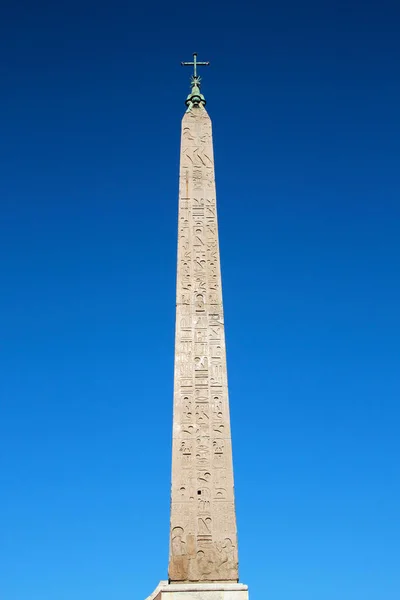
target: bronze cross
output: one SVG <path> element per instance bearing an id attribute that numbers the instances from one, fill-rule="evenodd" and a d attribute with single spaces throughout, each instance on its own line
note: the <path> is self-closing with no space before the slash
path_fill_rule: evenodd
<path id="1" fill-rule="evenodd" d="M 193 53 L 193 61 L 189 62 L 181 62 L 182 67 L 183 66 L 193 66 L 194 68 L 194 75 L 193 73 L 194 78 L 197 78 L 197 66 L 209 66 L 211 62 L 198 62 L 197 59 L 197 53 Z"/>

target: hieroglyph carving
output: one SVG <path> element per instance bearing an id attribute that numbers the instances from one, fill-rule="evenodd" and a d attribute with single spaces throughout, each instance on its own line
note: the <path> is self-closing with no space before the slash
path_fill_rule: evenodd
<path id="1" fill-rule="evenodd" d="M 238 581 L 237 543 L 227 377 L 218 234 L 211 122 L 205 108 L 200 105 L 185 113 L 182 122 L 179 199 L 177 280 L 173 438 L 171 522 L 169 577 L 171 581 Z"/>

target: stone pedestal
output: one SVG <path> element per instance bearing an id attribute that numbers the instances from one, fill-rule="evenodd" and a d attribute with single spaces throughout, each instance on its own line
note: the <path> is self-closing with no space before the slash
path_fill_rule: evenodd
<path id="1" fill-rule="evenodd" d="M 166 581 L 161 581 L 154 592 L 145 600 L 249 600 L 248 591 L 248 586 L 243 584 L 235 583 L 223 583 L 225 582 L 211 583 L 202 582 L 196 583 L 186 583 L 170 584 Z"/>

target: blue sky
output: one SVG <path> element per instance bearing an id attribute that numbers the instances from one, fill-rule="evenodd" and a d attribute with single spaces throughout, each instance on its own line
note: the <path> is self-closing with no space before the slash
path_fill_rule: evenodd
<path id="1" fill-rule="evenodd" d="M 190 73 L 179 65 L 198 50 L 200 59 L 212 61 L 202 80 L 214 131 L 238 518 L 241 581 L 250 584 L 251 600 L 397 600 L 400 596 L 399 451 L 400 226 L 399 9 L 395 2 L 190 2 L 148 3 L 72 1 L 54 3 L 17 1 L 3 6 L 0 28 L 1 93 L 0 98 L 0 256 L 0 406 L 0 529 L 1 599 L 11 600 L 128 600 L 144 598 L 167 576 L 179 138 Z"/>

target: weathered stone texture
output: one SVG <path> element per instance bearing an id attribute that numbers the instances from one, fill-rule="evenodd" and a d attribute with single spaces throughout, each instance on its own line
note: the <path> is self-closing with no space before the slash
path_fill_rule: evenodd
<path id="1" fill-rule="evenodd" d="M 171 582 L 222 581 L 238 581 L 237 541 L 227 377 L 218 234 L 211 121 L 204 107 L 200 105 L 186 112 L 182 121 L 179 200 L 175 359 L 171 512 L 169 578 Z"/>

